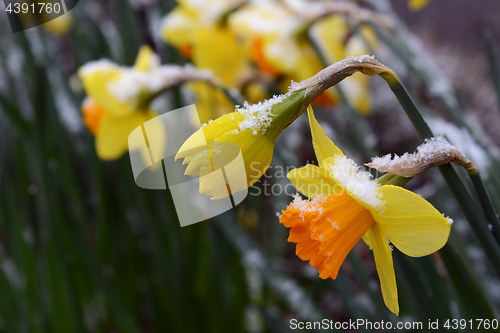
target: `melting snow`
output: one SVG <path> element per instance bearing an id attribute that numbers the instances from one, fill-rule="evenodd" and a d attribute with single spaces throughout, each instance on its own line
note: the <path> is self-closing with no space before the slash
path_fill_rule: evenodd
<path id="1" fill-rule="evenodd" d="M 318 216 L 321 216 L 323 213 L 323 205 L 327 198 L 327 196 L 322 195 L 318 195 L 314 197 L 314 198 L 310 200 L 306 199 L 302 199 L 300 195 L 297 192 L 294 196 L 293 195 L 294 199 L 287 208 L 300 210 L 300 215 L 304 221 L 304 217 L 303 213 L 318 213 Z"/>
<path id="2" fill-rule="evenodd" d="M 200 71 L 190 65 L 185 66 L 165 65 L 155 69 L 154 71 L 146 72 L 141 72 L 131 68 L 121 68 L 122 76 L 117 80 L 112 81 L 108 84 L 108 88 L 111 93 L 120 100 L 123 101 L 136 97 L 141 91 L 154 92 L 159 92 L 160 90 L 175 86 L 189 80 L 210 80 L 212 76 L 210 71 Z"/>
<path id="3" fill-rule="evenodd" d="M 374 55 L 368 55 L 364 54 L 366 55 L 352 56 L 348 56 L 347 55 L 346 60 L 351 60 L 360 63 L 362 63 L 367 60 L 375 60 L 375 59 Z"/>
<path id="4" fill-rule="evenodd" d="M 454 222 L 455 221 L 451 218 L 443 215 L 447 220 L 447 225 L 452 225 Z"/>
<path id="5" fill-rule="evenodd" d="M 335 162 L 330 167 L 331 176 L 341 183 L 346 189 L 360 200 L 372 207 L 376 209 L 381 213 L 384 207 L 384 202 L 381 198 L 381 195 L 378 189 L 379 185 L 377 182 L 372 179 L 372 175 L 368 172 L 360 168 L 353 160 L 348 158 L 345 156 L 335 156 Z"/>
<path id="6" fill-rule="evenodd" d="M 486 151 L 478 144 L 467 130 L 445 121 L 441 119 L 430 118 L 428 121 L 429 125 L 437 132 L 443 133 L 457 148 L 457 150 L 466 155 L 478 168 L 483 175 L 487 177 L 487 172 L 490 165 L 490 159 Z M 489 149 L 491 149 L 495 146 L 489 144 L 486 139 L 484 143 L 488 145 Z M 474 124 L 469 120 L 468 118 L 469 124 Z M 495 154 L 494 150 L 490 151 Z"/>
<path id="7" fill-rule="evenodd" d="M 450 144 L 441 134 L 437 136 L 426 140 L 417 148 L 416 152 L 412 154 L 406 153 L 402 156 L 394 155 L 394 157 L 390 154 L 380 157 L 376 157 L 372 159 L 372 164 L 376 169 L 383 166 L 389 169 L 399 166 L 403 166 L 412 165 L 416 163 L 424 163 L 432 160 L 435 154 L 445 153 L 449 156 L 451 150 L 456 150 L 456 147 Z"/>
<path id="8" fill-rule="evenodd" d="M 245 101 L 243 107 L 236 106 L 236 111 L 241 113 L 245 118 L 241 121 L 240 121 L 238 125 L 240 130 L 246 130 L 248 129 L 253 130 L 253 134 L 256 135 L 260 131 L 262 135 L 270 125 L 274 117 L 271 110 L 274 105 L 281 102 L 283 99 L 283 95 L 275 95 L 271 99 L 261 102 L 252 105 Z"/>
<path id="9" fill-rule="evenodd" d="M 79 71 L 83 76 L 92 75 L 94 72 L 101 71 L 118 69 L 121 68 L 112 62 L 106 59 L 102 59 L 102 60 L 93 61 L 86 64 L 81 67 Z"/>
<path id="10" fill-rule="evenodd" d="M 118 71 L 120 74 L 119 78 L 109 82 L 107 87 L 110 93 L 123 102 L 137 98 L 140 92 L 144 91 L 155 93 L 167 88 L 178 85 L 186 81 L 193 80 L 201 80 L 210 81 L 213 77 L 211 72 L 207 70 L 199 70 L 191 65 L 182 66 L 172 65 L 168 65 L 160 66 L 159 60 L 156 56 L 153 60 L 155 70 L 146 72 L 139 71 L 132 67 L 121 67 L 105 59 L 91 62 L 81 67 L 80 72 L 82 76 L 87 76 L 99 71 Z"/>

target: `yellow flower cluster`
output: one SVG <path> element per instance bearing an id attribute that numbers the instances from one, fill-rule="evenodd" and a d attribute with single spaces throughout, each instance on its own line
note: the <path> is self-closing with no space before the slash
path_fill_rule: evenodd
<path id="1" fill-rule="evenodd" d="M 313 19 L 301 15 L 297 5 L 307 6 L 307 2 L 266 0 L 251 1 L 201 0 L 203 1 L 181 0 L 176 8 L 164 18 L 161 34 L 166 42 L 174 46 L 197 67 L 211 69 L 227 86 L 239 89 L 249 102 L 257 102 L 267 97 L 266 92 L 270 86 L 277 92 L 286 92 L 291 80 L 299 82 L 312 76 L 325 67 L 323 61 L 329 64 L 344 59 L 348 54 L 353 56 L 370 53 L 367 49 L 367 42 L 373 48 L 376 44 L 376 38 L 370 29 L 361 25 L 360 34 L 352 32 L 345 15 L 334 15 Z M 196 104 L 203 122 L 234 110 L 229 100 L 219 91 L 210 90 L 203 82 L 191 85 L 196 98 Z M 370 109 L 367 77 L 357 74 L 344 82 L 347 97 L 353 106 L 363 114 L 367 114 Z M 339 97 L 332 91 L 328 91 L 314 102 L 334 105 Z"/>

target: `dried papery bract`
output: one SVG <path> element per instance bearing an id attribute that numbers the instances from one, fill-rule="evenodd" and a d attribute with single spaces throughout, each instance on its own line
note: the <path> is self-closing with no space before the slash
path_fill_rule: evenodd
<path id="1" fill-rule="evenodd" d="M 444 137 L 440 136 L 434 138 L 428 139 L 416 149 L 415 153 L 410 154 L 406 153 L 402 156 L 394 155 L 394 157 L 390 154 L 380 157 L 373 158 L 371 163 L 366 163 L 365 165 L 376 170 L 393 174 L 404 177 L 414 177 L 422 174 L 431 168 L 443 165 L 452 162 L 465 168 L 470 174 L 477 173 L 477 168 L 466 156 L 457 150 L 455 146 L 451 145 Z"/>

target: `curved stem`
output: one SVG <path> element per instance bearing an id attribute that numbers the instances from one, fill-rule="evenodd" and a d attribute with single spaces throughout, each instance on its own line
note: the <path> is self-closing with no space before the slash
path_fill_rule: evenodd
<path id="1" fill-rule="evenodd" d="M 476 205 L 456 172 L 450 163 L 439 167 L 440 171 L 463 211 L 474 233 L 478 239 L 496 273 L 500 278 L 500 248 L 496 242 L 494 237 L 489 228 L 484 216 Z M 433 137 L 434 136 L 427 123 L 420 113 L 400 79 L 392 72 L 384 72 L 379 74 L 387 82 L 406 112 L 412 123 L 422 140 Z M 481 204 L 488 205 L 488 201 Z"/>
<path id="2" fill-rule="evenodd" d="M 480 203 L 486 216 L 490 228 L 498 244 L 500 244 L 500 223 L 496 212 L 492 202 L 490 196 L 482 179 L 477 169 L 475 173 L 469 173 L 469 176 L 472 182 L 474 188 L 479 198 Z"/>

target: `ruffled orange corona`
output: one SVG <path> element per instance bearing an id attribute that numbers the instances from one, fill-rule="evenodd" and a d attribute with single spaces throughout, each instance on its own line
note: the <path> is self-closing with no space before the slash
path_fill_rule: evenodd
<path id="1" fill-rule="evenodd" d="M 91 98 L 87 97 L 84 101 L 82 105 L 82 109 L 83 119 L 84 123 L 89 130 L 90 133 L 95 136 L 99 127 L 100 122 L 102 117 L 104 113 L 104 109 L 98 104 L 93 100 Z"/>
<path id="2" fill-rule="evenodd" d="M 362 206 L 345 191 L 338 195 L 328 196 L 316 196 L 313 201 L 302 200 L 298 195 L 282 215 L 281 222 L 287 227 L 291 228 L 288 241 L 297 243 L 296 253 L 302 260 L 309 261 L 311 265 L 319 270 L 320 277 L 324 279 L 337 277 L 339 268 L 349 252 L 374 223 L 373 219 L 369 211 Z"/>

